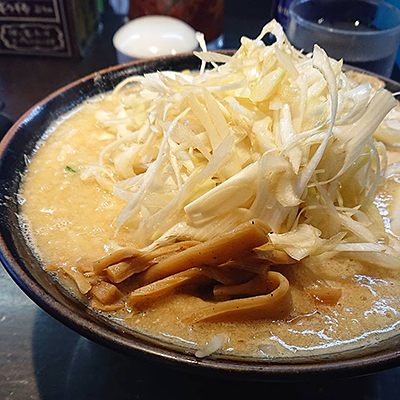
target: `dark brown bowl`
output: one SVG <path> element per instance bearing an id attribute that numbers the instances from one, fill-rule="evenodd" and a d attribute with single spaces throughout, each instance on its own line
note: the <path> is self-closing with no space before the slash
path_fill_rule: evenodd
<path id="1" fill-rule="evenodd" d="M 33 301 L 58 320 L 87 338 L 126 354 L 145 357 L 172 366 L 194 372 L 245 379 L 262 380 L 289 380 L 312 379 L 317 375 L 323 377 L 360 375 L 400 365 L 400 335 L 370 347 L 340 353 L 328 356 L 308 357 L 295 357 L 289 361 L 262 361 L 252 358 L 230 358 L 217 356 L 206 359 L 198 359 L 185 348 L 163 342 L 127 329 L 93 313 L 58 284 L 43 269 L 24 239 L 16 215 L 19 210 L 18 200 L 16 196 L 26 164 L 25 158 L 31 155 L 44 132 L 60 117 L 87 99 L 113 89 L 120 81 L 129 76 L 163 70 L 197 69 L 200 63 L 192 54 L 179 56 L 160 58 L 117 66 L 92 74 L 68 85 L 55 92 L 33 107 L 16 122 L 0 144 L 0 258 L 8 272 L 18 285 Z M 387 81 L 388 90 L 398 91 L 400 87 L 396 82 Z"/>

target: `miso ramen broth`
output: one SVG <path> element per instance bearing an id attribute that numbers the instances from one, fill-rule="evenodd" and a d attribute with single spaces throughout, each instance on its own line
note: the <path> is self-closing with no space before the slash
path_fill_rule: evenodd
<path id="1" fill-rule="evenodd" d="M 400 163 L 400 154 L 385 147 L 399 143 L 399 106 L 392 93 L 349 78 L 342 70 L 342 62 L 330 58 L 316 45 L 311 55 L 304 55 L 291 46 L 278 22 L 270 21 L 255 40 L 242 37 L 241 46 L 234 56 L 207 52 L 195 53 L 203 61 L 199 71 L 166 71 L 126 78 L 110 94 L 88 101 L 56 124 L 40 143 L 28 166 L 20 192 L 20 220 L 28 241 L 46 270 L 94 311 L 126 327 L 167 342 L 179 343 L 201 358 L 215 351 L 228 355 L 279 359 L 307 355 L 330 354 L 370 345 L 399 333 L 400 314 Z M 271 32 L 277 41 L 268 47 L 260 39 Z"/>
<path id="2" fill-rule="evenodd" d="M 400 277 L 398 273 L 349 260 L 341 257 L 321 262 L 304 261 L 295 267 L 283 266 L 276 268 L 290 280 L 294 309 L 285 320 L 277 321 L 260 320 L 241 323 L 209 323 L 188 325 L 180 320 L 189 312 L 203 307 L 209 300 L 184 291 L 162 298 L 143 310 L 127 309 L 104 313 L 110 318 L 134 330 L 144 332 L 158 338 L 195 348 L 205 346 L 216 334 L 223 334 L 225 339 L 221 351 L 230 354 L 270 357 L 282 356 L 291 357 L 295 354 L 313 354 L 333 352 L 368 345 L 399 332 L 400 311 Z M 59 261 L 71 263 L 82 257 L 92 260 L 98 259 L 122 247 L 132 246 L 129 228 L 120 229 L 116 237 L 113 224 L 125 202 L 100 188 L 96 181 L 82 181 L 79 175 L 84 168 L 96 162 L 99 152 L 114 139 L 100 128 L 94 116 L 97 110 L 111 110 L 119 104 L 109 97 L 95 101 L 87 102 L 74 113 L 54 127 L 54 131 L 38 146 L 37 152 L 31 160 L 21 193 L 24 202 L 21 209 L 21 218 L 28 239 L 44 265 Z M 316 300 L 302 289 L 307 283 L 307 272 L 309 268 L 334 286 L 342 288 L 342 295 L 337 305 L 326 305 Z M 400 188 L 399 178 L 392 178 L 380 191 L 377 197 L 380 201 L 382 214 L 390 211 L 394 208 Z M 74 281 L 63 278 L 63 284 L 78 296 Z M 124 286 L 124 293 L 129 293 L 129 282 Z"/>

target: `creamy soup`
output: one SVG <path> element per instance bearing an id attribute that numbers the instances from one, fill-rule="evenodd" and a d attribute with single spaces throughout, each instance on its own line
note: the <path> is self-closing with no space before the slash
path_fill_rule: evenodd
<path id="1" fill-rule="evenodd" d="M 294 266 L 274 266 L 290 281 L 293 309 L 284 320 L 258 320 L 243 322 L 186 324 L 182 319 L 187 314 L 212 303 L 206 292 L 195 295 L 187 287 L 164 297 L 139 310 L 132 307 L 102 313 L 108 318 L 135 331 L 140 331 L 162 340 L 194 348 L 202 347 L 218 334 L 224 335 L 220 352 L 227 354 L 268 357 L 329 353 L 369 345 L 399 332 L 400 314 L 400 274 L 391 270 L 379 268 L 341 257 L 322 262 L 306 259 Z M 36 153 L 31 159 L 20 194 L 22 202 L 20 219 L 28 241 L 44 266 L 53 263 L 73 263 L 81 257 L 94 261 L 122 247 L 132 247 L 130 228 L 122 227 L 116 235 L 114 223 L 126 202 L 99 187 L 95 179 L 82 181 L 80 174 L 97 161 L 100 151 L 115 138 L 101 127 L 95 117 L 96 111 L 113 110 L 117 104 L 115 98 L 105 97 L 85 104 L 54 126 L 51 133 L 39 144 Z M 336 304 L 330 305 L 322 303 L 303 290 L 310 282 L 310 269 L 319 279 L 323 279 L 333 287 L 342 288 L 342 295 Z M 394 210 L 400 188 L 399 178 L 393 177 L 379 191 L 377 198 L 381 214 L 387 217 Z M 87 301 L 76 289 L 76 283 L 59 273 L 62 283 L 82 300 Z M 125 296 L 131 290 L 129 281 L 118 286 Z M 392 152 L 391 157 L 395 159 L 398 155 Z"/>
<path id="2" fill-rule="evenodd" d="M 165 71 L 130 77 L 118 84 L 113 92 L 83 104 L 48 131 L 29 162 L 20 194 L 20 220 L 28 241 L 45 269 L 91 309 L 114 322 L 157 339 L 182 345 L 201 358 L 217 351 L 225 355 L 275 358 L 336 353 L 375 343 L 400 332 L 400 268 L 399 165 L 386 166 L 400 160 L 398 152 L 387 152 L 384 144 L 398 144 L 400 112 L 394 96 L 386 90 L 350 79 L 342 70 L 342 61 L 333 60 L 317 45 L 309 56 L 291 47 L 280 24 L 271 20 L 254 41 L 244 37 L 235 56 L 207 52 L 195 53 L 203 62 L 199 71 Z M 261 39 L 270 32 L 277 41 L 267 47 Z M 207 62 L 214 68 L 205 70 Z"/>

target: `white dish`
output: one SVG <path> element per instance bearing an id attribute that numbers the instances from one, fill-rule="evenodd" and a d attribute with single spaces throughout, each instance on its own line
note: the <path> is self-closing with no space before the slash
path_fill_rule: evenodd
<path id="1" fill-rule="evenodd" d="M 123 63 L 139 59 L 145 59 L 158 56 L 174 55 L 194 51 L 198 46 L 194 29 L 184 22 L 178 19 L 167 16 L 145 16 L 133 20 L 122 26 L 115 34 L 113 38 L 113 43 L 117 53 L 117 58 L 119 63 Z"/>

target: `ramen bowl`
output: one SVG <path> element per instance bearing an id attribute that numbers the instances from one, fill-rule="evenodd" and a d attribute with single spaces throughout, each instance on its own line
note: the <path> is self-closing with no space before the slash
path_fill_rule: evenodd
<path id="1" fill-rule="evenodd" d="M 290 380 L 311 379 L 316 376 L 343 376 L 360 375 L 400 365 L 400 334 L 370 346 L 347 351 L 333 353 L 325 355 L 276 359 L 263 359 L 247 357 L 214 355 L 199 360 L 190 349 L 156 339 L 148 335 L 130 330 L 92 311 L 84 304 L 78 300 L 43 269 L 25 239 L 17 218 L 20 206 L 17 195 L 21 181 L 21 177 L 26 167 L 26 158 L 32 154 L 43 134 L 60 118 L 86 100 L 111 90 L 126 77 L 163 70 L 199 69 L 200 63 L 196 57 L 187 54 L 176 56 L 159 58 L 116 66 L 92 74 L 68 85 L 55 92 L 33 107 L 18 120 L 2 141 L 0 147 L 0 254 L 1 260 L 8 272 L 21 289 L 44 310 L 61 322 L 87 338 L 120 352 L 137 357 L 142 357 L 191 372 L 254 380 Z M 400 84 L 385 79 L 387 89 L 398 92 Z"/>

